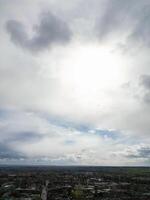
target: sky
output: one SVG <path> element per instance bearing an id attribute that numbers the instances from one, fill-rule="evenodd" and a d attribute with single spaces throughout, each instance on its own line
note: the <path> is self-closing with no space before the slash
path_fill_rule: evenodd
<path id="1" fill-rule="evenodd" d="M 12 0 L 0 0 L 0 100 L 0 164 L 23 165 L 85 165 L 108 166 L 150 166 L 150 161 L 150 39 L 150 0 L 60 0 Z"/>

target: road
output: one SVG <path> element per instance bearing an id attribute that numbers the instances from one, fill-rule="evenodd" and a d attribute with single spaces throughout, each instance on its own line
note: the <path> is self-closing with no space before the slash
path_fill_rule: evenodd
<path id="1" fill-rule="evenodd" d="M 49 182 L 47 179 L 46 182 L 44 186 L 43 187 L 41 195 L 41 199 L 43 200 L 47 200 L 47 189 Z"/>

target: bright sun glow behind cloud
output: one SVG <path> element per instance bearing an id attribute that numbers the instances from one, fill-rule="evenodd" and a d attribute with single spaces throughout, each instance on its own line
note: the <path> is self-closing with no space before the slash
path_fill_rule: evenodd
<path id="1" fill-rule="evenodd" d="M 89 44 L 85 45 L 79 44 L 71 44 L 64 53 L 63 48 L 54 50 L 51 55 L 48 53 L 39 58 L 39 65 L 43 66 L 41 72 L 45 78 L 47 76 L 48 84 L 51 85 L 50 80 L 55 80 L 55 90 L 50 93 L 45 103 L 45 105 L 48 104 L 48 108 L 56 115 L 61 115 L 56 111 L 63 110 L 64 117 L 72 116 L 71 119 L 77 119 L 77 122 L 80 117 L 78 113 L 78 109 L 83 113 L 83 118 L 93 116 L 90 120 L 94 120 L 94 115 L 97 113 L 107 112 L 110 107 L 114 107 L 117 97 L 122 85 L 127 82 L 128 70 L 128 64 L 123 56 L 120 51 L 116 51 L 112 45 L 106 46 Z M 53 58 L 53 62 L 51 62 L 51 58 Z"/>
<path id="2" fill-rule="evenodd" d="M 80 88 L 82 91 L 96 88 L 103 89 L 107 89 L 115 87 L 122 82 L 122 79 L 125 75 L 122 68 L 121 69 L 122 61 L 120 55 L 116 54 L 115 52 L 111 51 L 110 46 L 109 48 L 105 47 L 89 46 L 85 46 L 87 47 L 79 47 L 72 52 L 68 56 L 67 62 L 64 63 L 64 66 L 62 74 L 63 77 L 65 82 L 72 84 L 76 87 Z"/>
<path id="3" fill-rule="evenodd" d="M 80 102 L 88 99 L 90 101 L 98 101 L 103 99 L 107 101 L 104 97 L 105 96 L 122 85 L 124 83 L 126 74 L 124 64 L 123 59 L 119 53 L 114 51 L 109 47 L 100 47 L 92 45 L 92 46 L 88 45 L 84 47 L 78 47 L 68 53 L 67 58 L 64 59 L 62 70 L 60 72 L 60 77 L 63 87 L 69 91 L 74 93 L 73 97 L 79 100 Z M 98 100 L 97 97 L 101 97 Z"/>

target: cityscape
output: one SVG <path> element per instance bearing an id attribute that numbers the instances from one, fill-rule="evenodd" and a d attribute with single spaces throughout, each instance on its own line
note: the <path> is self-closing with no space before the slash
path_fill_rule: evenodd
<path id="1" fill-rule="evenodd" d="M 61 167 L 55 166 L 51 167 L 45 166 L 36 166 L 20 167 L 16 166 L 10 167 L 6 166 L 0 168 L 0 200 L 87 200 L 150 200 L 150 168 L 142 167 L 78 167 L 74 166 L 70 167 Z"/>

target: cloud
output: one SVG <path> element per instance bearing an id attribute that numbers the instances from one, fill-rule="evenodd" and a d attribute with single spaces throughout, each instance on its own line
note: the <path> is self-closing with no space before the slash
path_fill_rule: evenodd
<path id="1" fill-rule="evenodd" d="M 10 147 L 8 146 L 10 145 L 6 144 L 0 142 L 0 164 L 3 159 L 3 161 L 6 160 L 8 161 L 14 159 L 19 160 L 26 157 L 24 156 L 26 155 L 21 154 L 21 153 L 14 150 Z"/>
<path id="2" fill-rule="evenodd" d="M 143 75 L 139 78 L 141 79 L 141 85 L 145 88 L 149 90 L 150 90 L 150 75 Z"/>
<path id="3" fill-rule="evenodd" d="M 65 122 L 65 127 L 62 120 L 61 124 L 59 120 L 57 122 L 52 120 L 47 116 L 40 113 L 31 112 L 27 111 L 13 110 L 2 110 L 0 113 L 0 117 L 1 121 L 0 126 L 0 144 L 0 156 L 1 162 L 15 162 L 27 164 L 27 163 L 42 164 L 97 164 L 101 163 L 102 165 L 106 163 L 110 153 L 114 149 L 113 145 L 118 140 L 108 136 L 109 131 L 105 131 L 108 137 L 104 137 L 104 132 L 102 129 L 102 135 L 100 129 L 97 134 L 97 130 L 86 129 L 80 129 L 74 125 L 70 123 Z M 118 162 L 117 160 L 114 160 L 114 164 Z"/>
<path id="4" fill-rule="evenodd" d="M 141 75 L 140 78 L 140 86 L 142 89 L 142 94 L 141 97 L 142 95 L 142 99 L 145 103 L 149 104 L 150 102 L 150 75 L 148 74 L 143 74 L 145 75 Z"/>
<path id="5" fill-rule="evenodd" d="M 104 13 L 101 18 L 98 18 L 96 24 L 96 30 L 97 28 L 99 38 L 102 39 L 124 27 L 126 23 L 127 17 L 128 19 L 128 13 L 130 16 L 130 11 L 134 0 L 131 2 L 132 1 L 127 1 L 119 0 L 121 1 L 113 0 L 107 0 L 105 4 L 105 8 Z"/>
<path id="6" fill-rule="evenodd" d="M 15 20 L 8 20 L 6 24 L 6 27 L 7 31 L 10 35 L 12 42 L 21 47 L 30 51 L 35 52 L 41 51 L 53 46 L 54 45 L 63 45 L 69 42 L 71 38 L 72 34 L 71 31 L 66 23 L 60 18 L 54 15 L 50 12 L 46 12 L 48 13 L 43 13 L 41 14 L 41 18 L 39 24 L 33 26 L 33 30 L 34 34 L 30 39 L 28 32 L 25 30 L 25 26 L 20 22 Z"/>
<path id="7" fill-rule="evenodd" d="M 1 157 L 0 162 L 3 163 L 31 164 L 54 164 L 59 165 L 72 164 L 77 165 L 81 164 L 94 165 L 105 165 L 111 162 L 111 165 L 115 165 L 138 164 L 137 160 L 130 160 L 131 156 L 135 154 L 135 150 L 142 148 L 136 148 L 136 145 L 127 144 L 130 142 L 138 143 L 138 139 L 136 142 L 134 137 L 129 138 L 124 135 L 113 130 L 98 130 L 91 127 L 88 127 L 83 124 L 74 124 L 63 120 L 63 119 L 57 121 L 58 117 L 53 120 L 52 116 L 44 115 L 44 113 L 40 113 L 28 111 L 16 110 L 12 109 L 2 110 L 1 109 L 0 116 L 1 121 L 0 126 L 0 147 Z"/>
<path id="8" fill-rule="evenodd" d="M 97 18 L 96 22 L 96 26 L 95 26 L 98 38 L 101 40 L 105 40 L 109 39 L 109 42 L 114 42 L 121 44 L 128 51 L 134 48 L 140 47 L 144 45 L 145 46 L 149 47 L 150 45 L 150 41 L 149 37 L 150 31 L 150 20 L 149 22 L 150 14 L 150 4 L 148 0 L 139 1 L 131 0 L 133 1 L 128 0 L 124 1 L 124 0 L 117 1 L 119 0 L 109 0 L 105 2 L 105 6 L 103 15 L 98 18 Z"/>
<path id="9" fill-rule="evenodd" d="M 149 166 L 150 160 L 150 147 L 148 143 L 140 143 L 139 141 L 139 144 L 135 144 L 129 145 L 125 147 L 121 150 L 115 151 L 112 152 L 112 157 L 114 157 L 114 159 L 122 160 L 124 164 L 125 162 L 126 164 L 124 165 L 135 166 Z"/>
<path id="10" fill-rule="evenodd" d="M 136 159 L 138 162 L 138 159 L 149 160 L 150 162 L 150 146 L 147 144 L 139 144 L 137 145 L 133 145 L 131 148 L 131 146 L 125 149 L 123 149 L 125 150 L 121 152 L 122 155 L 130 159 Z"/>
<path id="11" fill-rule="evenodd" d="M 138 151 L 139 155 L 138 153 L 138 157 L 145 158 L 149 159 L 150 157 L 150 147 L 148 147 L 144 146 L 146 147 L 141 147 Z"/>
<path id="12" fill-rule="evenodd" d="M 1 1 L 0 26 L 0 31 L 1 35 L 0 40 L 1 45 L 0 52 L 0 78 L 1 82 L 0 87 L 0 137 L 0 144 L 6 144 L 6 155 L 9 150 L 13 152 L 19 152 L 21 156 L 25 156 L 24 161 L 19 162 L 29 163 L 68 164 L 89 164 L 106 165 L 110 164 L 115 165 L 136 164 L 141 162 L 140 160 L 132 159 L 128 155 L 134 154 L 134 150 L 127 152 L 131 147 L 143 142 L 146 146 L 150 140 L 149 134 L 150 126 L 149 119 L 150 113 L 149 106 L 150 98 L 149 67 L 150 63 L 149 54 L 149 14 L 149 1 L 121 0 L 87 0 L 86 5 L 84 0 L 70 1 L 52 1 L 44 0 L 41 5 L 39 0 L 30 2 L 27 0 L 8 2 Z M 39 17 L 39 22 L 36 17 L 41 10 L 45 11 Z M 32 56 L 28 51 L 33 53 L 42 52 L 37 56 Z M 20 47 L 26 51 L 22 51 L 17 47 Z M 120 51 L 122 47 L 126 52 Z M 52 10 L 53 14 L 47 11 Z M 132 49 L 137 50 L 132 53 Z M 111 157 L 113 153 L 116 157 Z"/>

